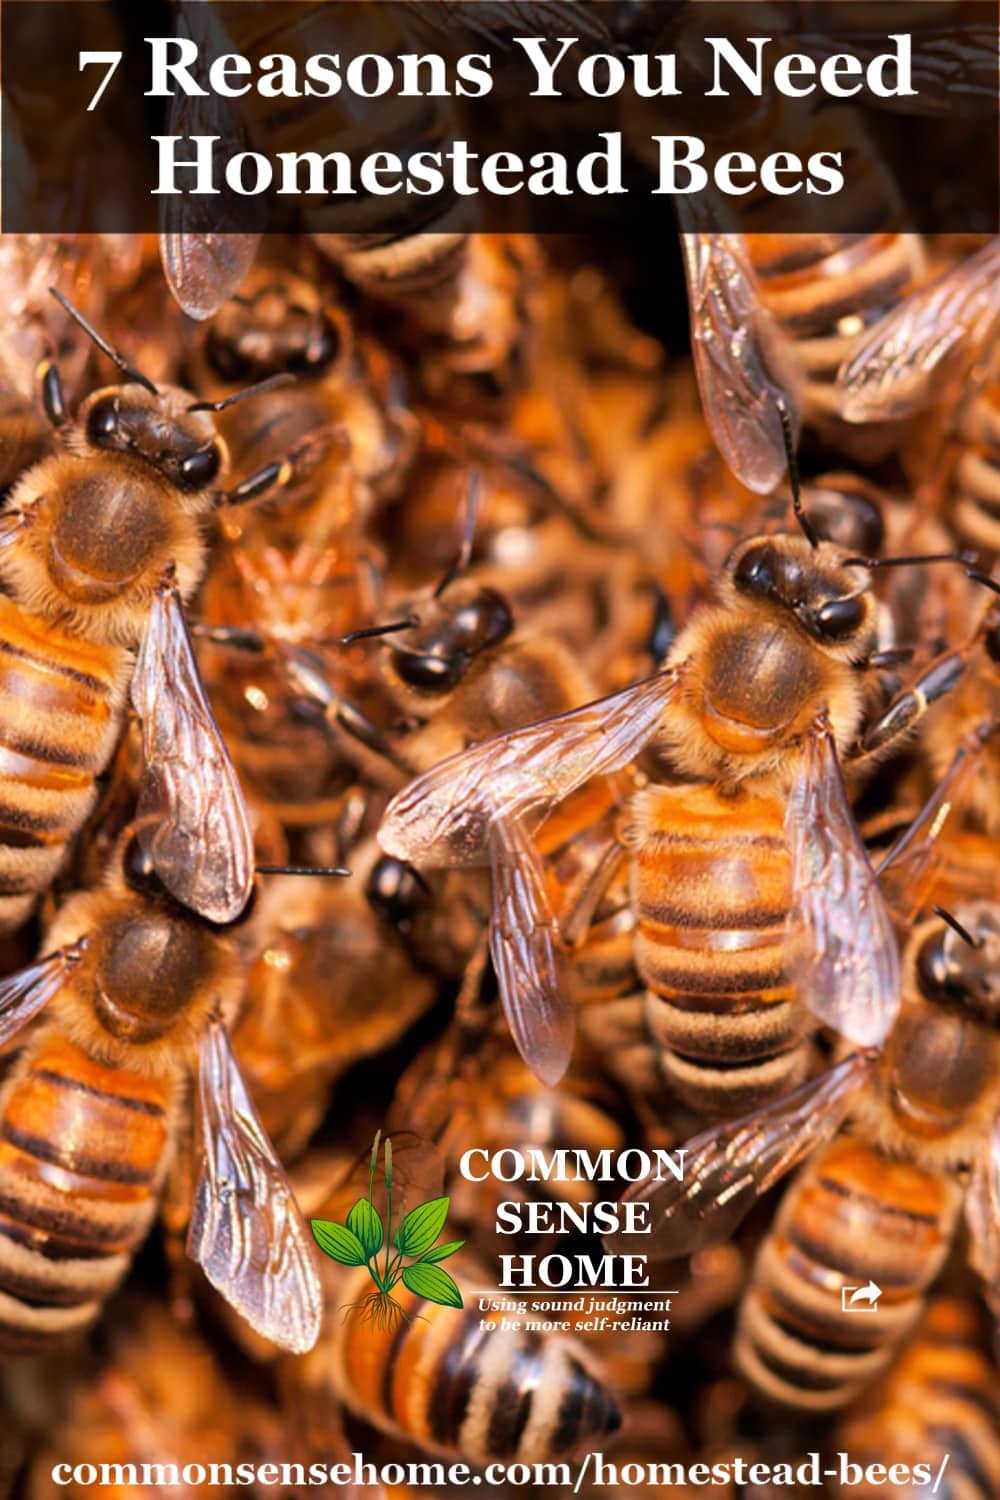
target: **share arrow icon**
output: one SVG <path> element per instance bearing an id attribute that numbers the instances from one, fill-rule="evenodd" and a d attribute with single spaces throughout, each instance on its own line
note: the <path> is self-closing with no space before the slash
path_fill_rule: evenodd
<path id="1" fill-rule="evenodd" d="M 878 1300 L 882 1294 L 882 1289 L 877 1284 L 870 1280 L 866 1286 L 844 1286 L 841 1291 L 842 1311 L 867 1312 L 876 1312 Z"/>

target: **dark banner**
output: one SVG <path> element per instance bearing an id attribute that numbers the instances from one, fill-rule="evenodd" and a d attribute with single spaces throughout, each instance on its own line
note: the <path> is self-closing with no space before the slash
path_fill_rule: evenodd
<path id="1" fill-rule="evenodd" d="M 989 233 L 998 229 L 998 10 L 994 3 L 695 3 L 363 3 L 188 3 L 138 6 L 90 0 L 11 0 L 2 9 L 2 228 L 18 232 L 225 232 L 408 233 L 473 227 L 551 232 L 610 229 L 642 208 L 675 208 L 694 223 L 759 232 L 904 230 Z"/>

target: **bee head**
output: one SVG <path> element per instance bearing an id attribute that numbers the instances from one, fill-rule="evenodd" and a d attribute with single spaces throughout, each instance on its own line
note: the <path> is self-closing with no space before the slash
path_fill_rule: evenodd
<path id="1" fill-rule="evenodd" d="M 821 540 L 815 547 L 799 535 L 756 536 L 738 545 L 726 563 L 724 588 L 736 599 L 751 599 L 779 610 L 789 622 L 796 622 L 821 649 L 841 659 L 863 660 L 875 643 L 876 607 L 869 570 L 849 562 L 852 553 L 836 543 Z"/>
<path id="2" fill-rule="evenodd" d="M 457 584 L 443 594 L 418 607 L 415 623 L 408 629 L 391 637 L 387 645 L 387 663 L 391 676 L 405 689 L 422 696 L 442 697 L 456 688 L 479 655 L 504 641 L 513 632 L 514 622 L 510 607 L 501 594 L 491 588 Z"/>

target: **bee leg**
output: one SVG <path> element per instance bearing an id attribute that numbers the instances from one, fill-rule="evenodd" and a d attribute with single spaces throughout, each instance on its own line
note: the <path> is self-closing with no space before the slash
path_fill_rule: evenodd
<path id="1" fill-rule="evenodd" d="M 259 500 L 279 492 L 288 486 L 293 476 L 294 468 L 291 462 L 287 459 L 280 462 L 274 462 L 264 466 L 247 477 L 231 490 L 223 492 L 220 496 L 218 504 L 233 506 Z"/>
<path id="2" fill-rule="evenodd" d="M 948 652 L 936 658 L 918 677 L 916 681 L 895 696 L 886 708 L 865 730 L 856 754 L 850 758 L 855 765 L 871 756 L 880 755 L 910 733 L 930 706 L 954 689 L 967 667 L 970 652 L 966 649 Z"/>
<path id="3" fill-rule="evenodd" d="M 329 725 L 347 734 L 397 772 L 402 772 L 409 778 L 413 769 L 398 754 L 379 728 L 355 705 L 336 692 L 323 673 L 320 662 L 313 654 L 301 648 L 288 647 L 281 653 L 289 678 L 302 695 L 321 709 Z"/>
<path id="4" fill-rule="evenodd" d="M 596 864 L 588 876 L 567 901 L 557 915 L 558 928 L 564 943 L 571 949 L 577 947 L 585 938 L 601 900 L 621 867 L 626 851 L 618 839 L 611 839 L 605 846 Z"/>
<path id="5" fill-rule="evenodd" d="M 69 420 L 61 374 L 57 365 L 53 359 L 46 359 L 38 366 L 37 377 L 39 384 L 41 403 L 46 417 L 53 428 L 57 430 L 66 426 Z"/>

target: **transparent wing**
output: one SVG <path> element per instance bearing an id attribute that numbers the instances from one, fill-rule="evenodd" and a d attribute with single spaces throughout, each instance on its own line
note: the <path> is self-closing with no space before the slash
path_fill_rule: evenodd
<path id="1" fill-rule="evenodd" d="M 837 377 L 837 402 L 841 416 L 852 423 L 885 420 L 906 416 L 940 397 L 942 380 L 969 366 L 992 332 L 1000 315 L 1000 236 L 976 253 L 912 293 L 857 340 Z"/>
<path id="2" fill-rule="evenodd" d="M 970 1262 L 974 1269 L 995 1292 L 1000 1292 L 1000 1117 L 994 1123 L 987 1139 L 974 1165 L 965 1203 L 965 1214 L 970 1236 Z"/>
<path id="3" fill-rule="evenodd" d="M 663 1259 L 685 1255 L 726 1240 L 761 1196 L 820 1145 L 831 1139 L 845 1120 L 852 1098 L 869 1076 L 877 1058 L 873 1054 L 857 1053 L 788 1095 L 739 1120 L 710 1129 L 689 1142 L 682 1180 L 649 1178 L 627 1186 L 621 1201 L 650 1204 L 650 1233 L 607 1235 L 606 1246 L 616 1253 L 633 1248 Z"/>
<path id="4" fill-rule="evenodd" d="M 227 204 L 231 210 L 232 196 L 200 198 L 185 193 L 163 196 L 160 220 L 160 249 L 165 278 L 173 295 L 185 314 L 197 320 L 210 319 L 237 290 L 254 262 L 261 234 L 235 231 L 247 229 L 250 215 L 260 216 L 251 199 L 242 200 L 240 224 L 226 225 Z M 238 115 L 239 101 L 227 101 L 211 89 L 206 96 L 189 96 L 180 89 L 169 108 L 168 132 L 186 139 L 195 136 L 219 136 L 218 160 L 225 160 L 252 145 L 243 120 Z M 208 57 L 233 50 L 216 14 L 217 8 L 209 5 L 175 6 L 177 36 L 194 37 Z"/>
<path id="5" fill-rule="evenodd" d="M 792 903 L 787 925 L 785 962 L 802 1000 L 819 1020 L 862 1047 L 879 1046 L 888 1034 L 899 1010 L 900 992 L 898 949 L 891 919 L 853 817 L 839 767 L 832 731 L 824 716 L 807 736 L 786 812 L 786 830 L 791 853 Z"/>
<path id="6" fill-rule="evenodd" d="M 669 670 L 586 706 L 483 742 L 448 759 L 401 790 L 389 804 L 377 838 L 388 854 L 419 864 L 449 867 L 487 863 L 488 828 L 495 815 L 513 819 L 542 812 L 569 795 L 591 778 L 621 769 L 636 757 L 655 734 L 663 713 L 677 692 L 679 672 Z"/>
<path id="7" fill-rule="evenodd" d="M 220 1294 L 265 1338 L 295 1353 L 307 1352 L 318 1339 L 322 1315 L 322 1291 L 312 1243 L 281 1165 L 255 1111 L 220 1020 L 211 1021 L 199 1049 L 199 1089 L 202 1166 L 195 1192 L 187 1249 Z"/>
<path id="8" fill-rule="evenodd" d="M 490 945 L 502 1005 L 512 1037 L 526 1064 L 540 1080 L 551 1087 L 563 1076 L 571 1058 L 575 1016 L 556 920 L 549 906 L 540 858 L 522 825 L 516 820 L 498 816 L 489 827 L 488 844 L 493 896 L 490 931 Z"/>
<path id="9" fill-rule="evenodd" d="M 182 232 L 178 226 L 178 217 L 185 212 L 171 201 L 160 238 L 161 259 L 167 284 L 181 309 L 191 318 L 201 321 L 212 318 L 239 288 L 254 263 L 260 239 L 260 234 L 201 232 Z"/>
<path id="10" fill-rule="evenodd" d="M 0 1044 L 5 1043 L 53 998 L 81 957 L 87 945 L 85 938 L 17 971 L 0 981 Z"/>
<path id="11" fill-rule="evenodd" d="M 249 899 L 253 877 L 253 844 L 247 813 L 238 779 L 204 692 L 177 592 L 166 584 L 155 595 L 133 675 L 130 695 L 141 722 L 144 765 L 138 805 L 138 818 L 151 817 L 138 833 L 162 881 L 179 901 L 212 921 L 234 921 Z"/>
<path id="12" fill-rule="evenodd" d="M 683 214 L 681 238 L 689 297 L 693 357 L 704 413 L 722 455 L 742 483 L 757 493 L 770 493 L 786 473 L 787 459 L 779 409 L 784 402 L 795 432 L 798 427 L 798 410 L 790 375 L 777 371 L 780 334 L 758 298 L 755 278 L 741 234 L 692 232 L 684 228 L 688 214 Z"/>
<path id="13" fill-rule="evenodd" d="M 887 852 L 878 869 L 879 885 L 888 903 L 900 921 L 909 922 L 926 905 L 941 866 L 945 841 L 942 836 L 953 824 L 956 811 L 964 807 L 968 786 L 983 766 L 984 737 L 976 733 L 959 746 L 948 769 L 929 799 L 910 825 Z"/>

